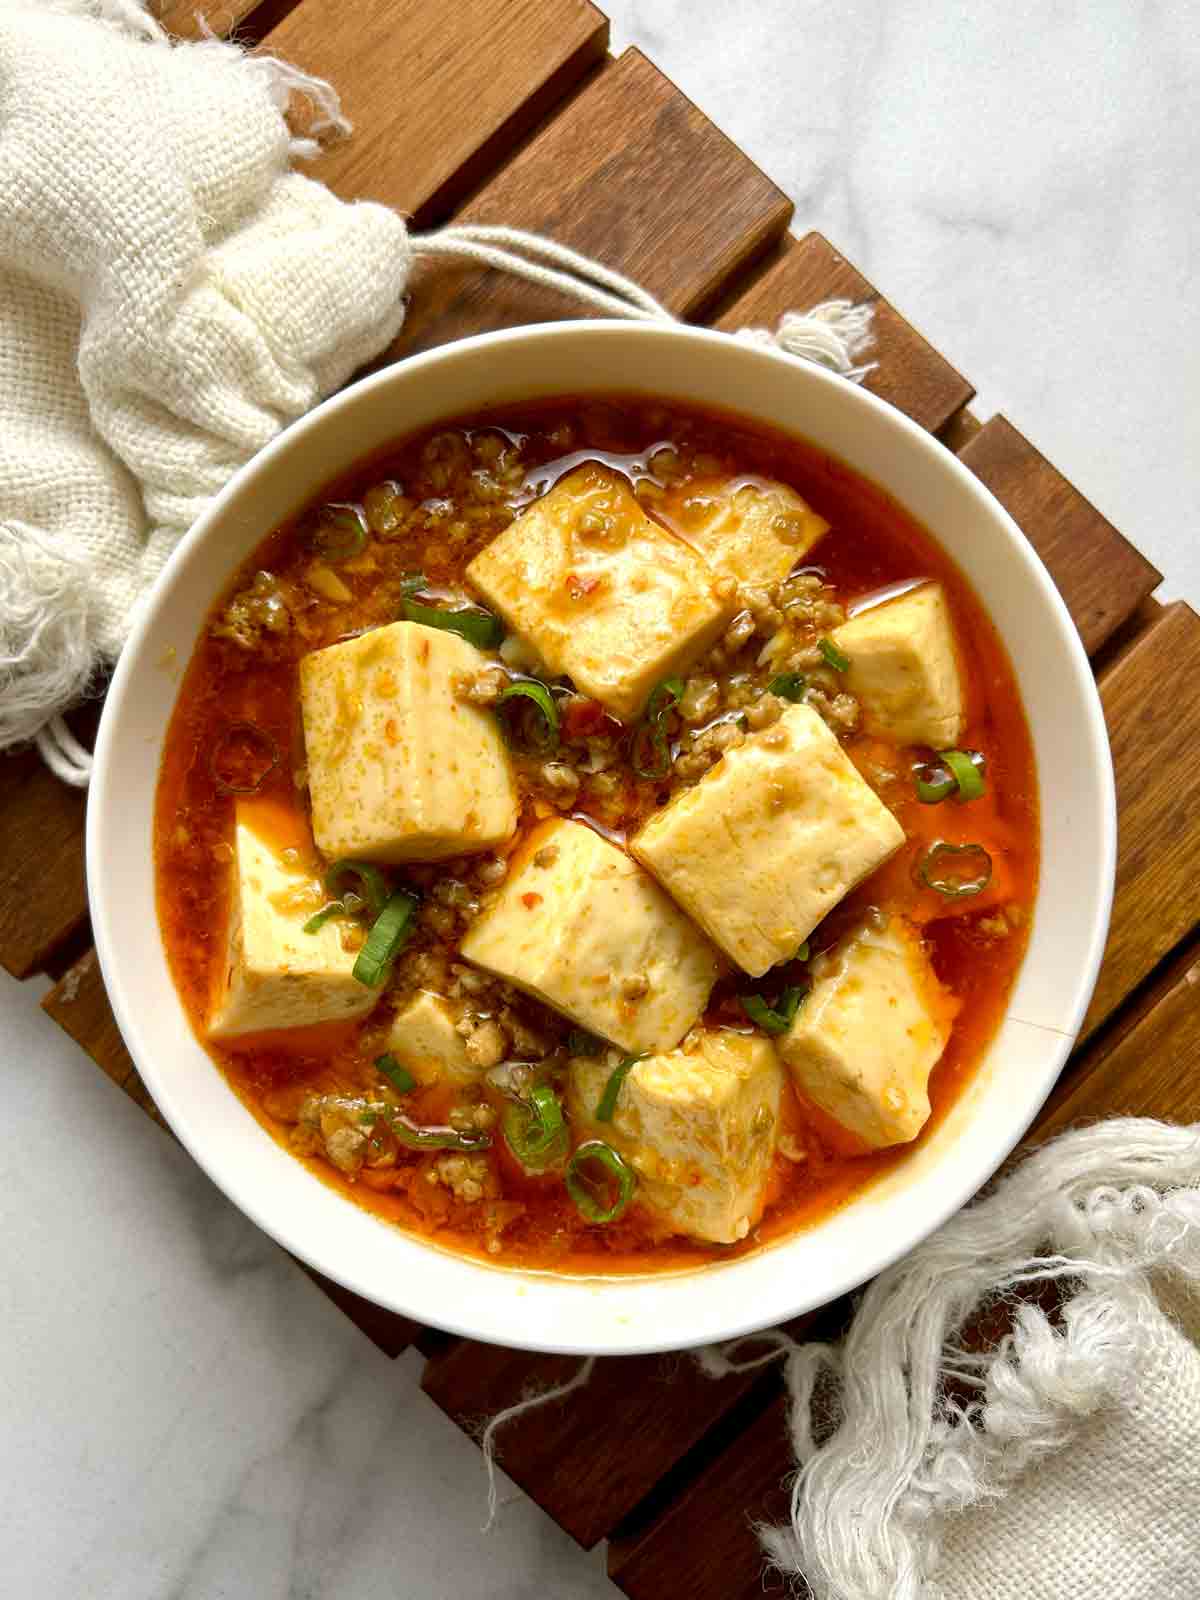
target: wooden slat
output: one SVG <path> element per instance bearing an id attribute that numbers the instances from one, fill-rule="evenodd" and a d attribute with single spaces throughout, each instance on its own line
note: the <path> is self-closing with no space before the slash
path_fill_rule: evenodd
<path id="1" fill-rule="evenodd" d="M 696 315 L 744 268 L 782 235 L 792 209 L 785 196 L 639 52 L 632 49 L 606 65 L 464 209 L 459 219 L 540 231 L 634 278 L 679 316 Z M 438 263 L 417 272 L 408 323 L 387 358 L 392 359 L 486 329 L 580 315 L 578 304 L 511 277 Z"/>
<path id="2" fill-rule="evenodd" d="M 972 398 L 974 391 L 969 382 L 925 340 L 821 234 L 812 232 L 800 239 L 785 239 L 778 258 L 763 275 L 722 312 L 715 325 L 732 331 L 745 326 L 773 326 L 784 310 L 805 310 L 822 301 L 839 297 L 874 305 L 873 344 L 867 358 L 876 364 L 864 381 L 864 387 L 900 409 L 929 431 L 937 431 Z"/>
<path id="3" fill-rule="evenodd" d="M 452 7 L 402 0 L 375 0 L 355 6 L 352 19 L 336 19 L 327 0 L 302 0 L 264 40 L 267 50 L 334 84 L 356 132 L 305 169 L 344 198 L 370 198 L 414 215 L 419 224 L 437 219 L 476 184 L 586 71 L 604 58 L 608 21 L 588 0 L 455 0 Z"/>
<path id="4" fill-rule="evenodd" d="M 105 1073 L 163 1128 L 167 1127 L 135 1067 L 121 1036 L 107 997 L 95 951 L 89 949 L 42 999 L 43 1009 L 86 1051 Z"/>
<path id="5" fill-rule="evenodd" d="M 1096 653 L 1161 582 L 1161 574 L 1001 415 L 988 421 L 959 451 L 959 457 L 1002 502 L 1033 544 L 1064 597 L 1089 655 Z"/>
<path id="6" fill-rule="evenodd" d="M 1096 1047 L 1086 1052 L 1062 1088 L 1052 1098 L 1030 1134 L 1030 1142 L 1042 1142 L 1076 1122 L 1118 1115 L 1146 1116 L 1179 1123 L 1200 1122 L 1200 952 L 1193 946 L 1174 973 L 1123 1024 L 1115 1038 L 1099 1038 Z"/>
<path id="7" fill-rule="evenodd" d="M 0 962 L 14 976 L 25 977 L 45 966 L 56 949 L 82 926 L 87 914 L 83 837 L 86 795 L 68 787 L 50 773 L 35 750 L 0 756 Z"/>
<path id="8" fill-rule="evenodd" d="M 1119 844 L 1115 900 L 1104 964 L 1080 1037 L 1087 1038 L 1200 920 L 1200 779 L 1194 755 L 1200 745 L 1200 619 L 1185 603 L 1164 606 L 1157 622 L 1120 655 L 1099 681 L 1113 756 L 1119 817 Z"/>
<path id="9" fill-rule="evenodd" d="M 740 1402 L 762 1376 L 758 1371 L 715 1381 L 704 1376 L 688 1356 L 611 1358 L 598 1361 L 590 1383 L 561 1402 L 550 1402 L 507 1425 L 497 1436 L 498 1460 L 506 1472 L 581 1545 L 588 1548 L 614 1528 L 672 1467 Z M 470 1429 L 521 1398 L 532 1388 L 548 1388 L 563 1382 L 579 1370 L 578 1358 L 538 1356 L 463 1340 L 433 1358 L 426 1365 L 423 1388 L 461 1426 Z"/>
<path id="10" fill-rule="evenodd" d="M 227 38 L 259 4 L 259 0 L 153 0 L 150 9 L 167 30 L 180 39 L 193 40 L 203 37 L 205 27 L 218 37 Z"/>
<path id="11" fill-rule="evenodd" d="M 764 1559 L 752 1526 L 756 1522 L 777 1523 L 786 1519 L 788 1501 L 783 1482 L 794 1468 L 787 1436 L 785 1402 L 780 1397 L 654 1522 L 636 1536 L 612 1540 L 608 1553 L 608 1575 L 631 1600 L 662 1600 L 666 1596 L 686 1596 L 688 1600 L 756 1600 L 786 1593 L 782 1579 L 764 1571 Z"/>

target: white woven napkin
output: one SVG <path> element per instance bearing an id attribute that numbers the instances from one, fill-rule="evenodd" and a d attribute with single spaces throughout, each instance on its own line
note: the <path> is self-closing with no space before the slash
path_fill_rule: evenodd
<path id="1" fill-rule="evenodd" d="M 768 1556 L 783 1573 L 806 1580 L 817 1600 L 1113 1600 L 1196 1600 L 1200 1593 L 1200 1130 L 1139 1119 L 1119 1119 L 1066 1133 L 1038 1151 L 868 1288 L 842 1346 L 796 1345 L 779 1332 L 765 1337 L 784 1355 L 798 1468 L 788 1525 L 760 1530 Z M 997 1349 L 972 1350 L 962 1337 L 977 1315 L 998 1299 L 1014 1307 L 1012 1332 Z M 705 1351 L 701 1363 L 715 1376 L 756 1364 L 749 1340 L 740 1347 Z M 1050 1315 L 1028 1298 L 1031 1287 L 1058 1284 L 1062 1311 Z"/>
<path id="2" fill-rule="evenodd" d="M 341 203 L 320 185 L 288 171 L 290 157 L 312 147 L 292 140 L 282 112 L 299 76 L 215 41 L 173 50 L 137 6 L 0 0 L 0 748 L 29 737 L 84 690 L 96 664 L 118 654 L 135 604 L 184 530 L 240 464 L 388 343 L 402 323 L 410 249 L 403 219 L 379 205 Z"/>

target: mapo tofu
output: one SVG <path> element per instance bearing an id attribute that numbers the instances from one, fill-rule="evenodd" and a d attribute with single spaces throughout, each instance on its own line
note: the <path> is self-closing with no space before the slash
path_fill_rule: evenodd
<path id="1" fill-rule="evenodd" d="M 170 965 L 198 1037 L 259 1122 L 322 1179 L 387 1220 L 493 1263 L 567 1272 L 650 1271 L 729 1257 L 815 1222 L 892 1164 L 944 1114 L 997 1028 L 1025 947 L 1037 873 L 1036 788 L 1028 733 L 1008 657 L 977 597 L 927 532 L 876 487 L 801 441 L 675 403 L 619 396 L 519 405 L 423 430 L 356 468 L 265 539 L 217 601 L 187 671 L 168 733 L 155 807 L 159 914 Z"/>

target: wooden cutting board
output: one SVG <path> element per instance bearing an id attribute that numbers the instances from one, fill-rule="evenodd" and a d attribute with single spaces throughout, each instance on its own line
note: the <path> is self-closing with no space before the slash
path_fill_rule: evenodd
<path id="1" fill-rule="evenodd" d="M 1076 1121 L 1127 1112 L 1190 1122 L 1200 1115 L 1200 695 L 1200 619 L 1185 605 L 1153 601 L 1160 574 L 1003 416 L 981 423 L 968 409 L 973 387 L 822 236 L 790 234 L 788 199 L 637 50 L 609 57 L 607 19 L 585 0 L 229 0 L 160 0 L 159 15 L 182 37 L 207 26 L 252 41 L 337 84 L 356 133 L 312 167 L 340 196 L 383 199 L 427 226 L 452 217 L 545 231 L 637 278 L 679 316 L 723 328 L 772 324 L 781 312 L 839 295 L 876 304 L 876 365 L 866 385 L 940 438 L 992 490 L 1021 526 L 1062 592 L 1093 663 L 1109 727 L 1121 814 L 1117 890 L 1108 950 L 1079 1046 L 1030 1138 L 1040 1139 Z M 781 1483 L 790 1467 L 779 1378 L 769 1370 L 710 1382 L 684 1357 L 606 1359 L 587 1389 L 524 1419 L 501 1436 L 501 1464 L 584 1547 L 608 1537 L 610 1575 L 630 1597 L 751 1598 L 764 1592 L 752 1522 L 784 1511 Z M 18 977 L 45 970 L 57 979 L 44 1007 L 151 1117 L 159 1116 L 119 1039 L 90 944 L 83 864 L 84 796 L 58 784 L 29 752 L 0 761 L 0 961 Z M 413 1343 L 426 1355 L 425 1390 L 463 1425 L 573 1372 L 575 1362 L 488 1347 L 419 1328 L 318 1278 L 349 1317 L 392 1356 Z M 445 270 L 415 283 L 409 319 L 388 360 L 483 329 L 574 315 L 554 294 L 488 273 Z M 847 1316 L 844 1302 L 801 1320 L 822 1335 L 836 1334 Z M 96 712 L 77 719 L 85 738 Z"/>

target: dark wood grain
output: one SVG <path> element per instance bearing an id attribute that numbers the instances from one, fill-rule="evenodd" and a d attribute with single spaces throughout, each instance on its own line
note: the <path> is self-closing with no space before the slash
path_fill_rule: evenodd
<path id="1" fill-rule="evenodd" d="M 306 169 L 345 199 L 372 198 L 414 215 L 421 225 L 439 218 L 490 171 L 577 81 L 603 58 L 608 37 L 608 20 L 587 0 L 455 0 L 452 8 L 403 0 L 378 0 L 355 7 L 353 21 L 334 26 L 328 0 L 302 0 L 266 37 L 263 48 L 334 84 L 355 130 L 351 138 L 335 144 Z"/>
<path id="2" fill-rule="evenodd" d="M 614 1528 L 677 1462 L 723 1419 L 762 1376 L 759 1371 L 715 1381 L 704 1376 L 689 1355 L 601 1359 L 589 1384 L 560 1402 L 552 1402 L 507 1425 L 497 1436 L 498 1461 L 507 1473 L 579 1543 L 588 1548 Z M 462 1340 L 428 1361 L 423 1382 L 426 1391 L 458 1424 L 472 1430 L 534 1388 L 554 1387 L 578 1372 L 579 1358 L 539 1356 Z"/>
<path id="3" fill-rule="evenodd" d="M 56 951 L 83 927 L 87 916 L 84 846 L 85 792 L 68 787 L 51 773 L 34 749 L 0 756 L 0 962 L 9 973 L 22 978 L 49 965 Z M 94 727 L 94 709 L 86 720 Z"/>
<path id="4" fill-rule="evenodd" d="M 611 1540 L 608 1555 L 608 1575 L 631 1600 L 659 1600 L 677 1596 L 692 1600 L 755 1600 L 787 1593 L 780 1576 L 768 1572 L 752 1524 L 785 1520 L 789 1500 L 783 1484 L 794 1467 L 787 1433 L 785 1403 L 781 1397 L 768 1407 L 724 1453 L 650 1526 L 636 1535 Z"/>
<path id="5" fill-rule="evenodd" d="M 1157 622 L 1134 642 L 1098 680 L 1114 761 L 1119 819 L 1119 848 L 1113 913 L 1103 967 L 1080 1037 L 1086 1039 L 1200 920 L 1200 781 L 1195 754 L 1200 747 L 1200 619 L 1185 603 L 1177 602 L 1164 608 Z"/>
<path id="6" fill-rule="evenodd" d="M 1034 546 L 1065 599 L 1089 655 L 1096 653 L 1162 580 L 1157 570 L 1006 419 L 999 415 L 989 421 L 958 451 L 959 457 L 999 499 Z"/>
<path id="7" fill-rule="evenodd" d="M 785 196 L 640 53 L 631 49 L 603 67 L 530 143 L 465 206 L 456 221 L 507 225 L 542 232 L 634 278 L 678 316 L 694 316 L 784 231 L 792 209 Z M 487 329 L 581 315 L 579 306 L 553 291 L 472 267 L 455 270 L 442 263 L 417 271 L 408 321 L 387 360 Z"/>
<path id="8" fill-rule="evenodd" d="M 732 331 L 749 325 L 773 327 L 783 312 L 791 309 L 806 310 L 824 300 L 840 298 L 875 306 L 872 328 L 875 343 L 866 358 L 875 364 L 863 386 L 901 410 L 926 429 L 937 431 L 974 396 L 973 387 L 822 235 L 813 231 L 800 239 L 785 238 L 777 258 L 757 280 L 723 309 L 715 325 Z"/>
<path id="9" fill-rule="evenodd" d="M 87 1053 L 118 1086 L 165 1130 L 167 1125 L 140 1077 L 125 1045 L 111 1009 L 94 949 L 89 949 L 43 997 L 42 1007 Z"/>
<path id="10" fill-rule="evenodd" d="M 1184 1124 L 1200 1123 L 1200 951 L 1194 943 L 1152 992 L 1125 1017 L 1113 1035 L 1097 1039 L 1095 1046 L 1085 1051 L 1039 1117 L 1028 1142 L 1040 1143 L 1078 1122 L 1119 1115 L 1151 1117 Z"/>

